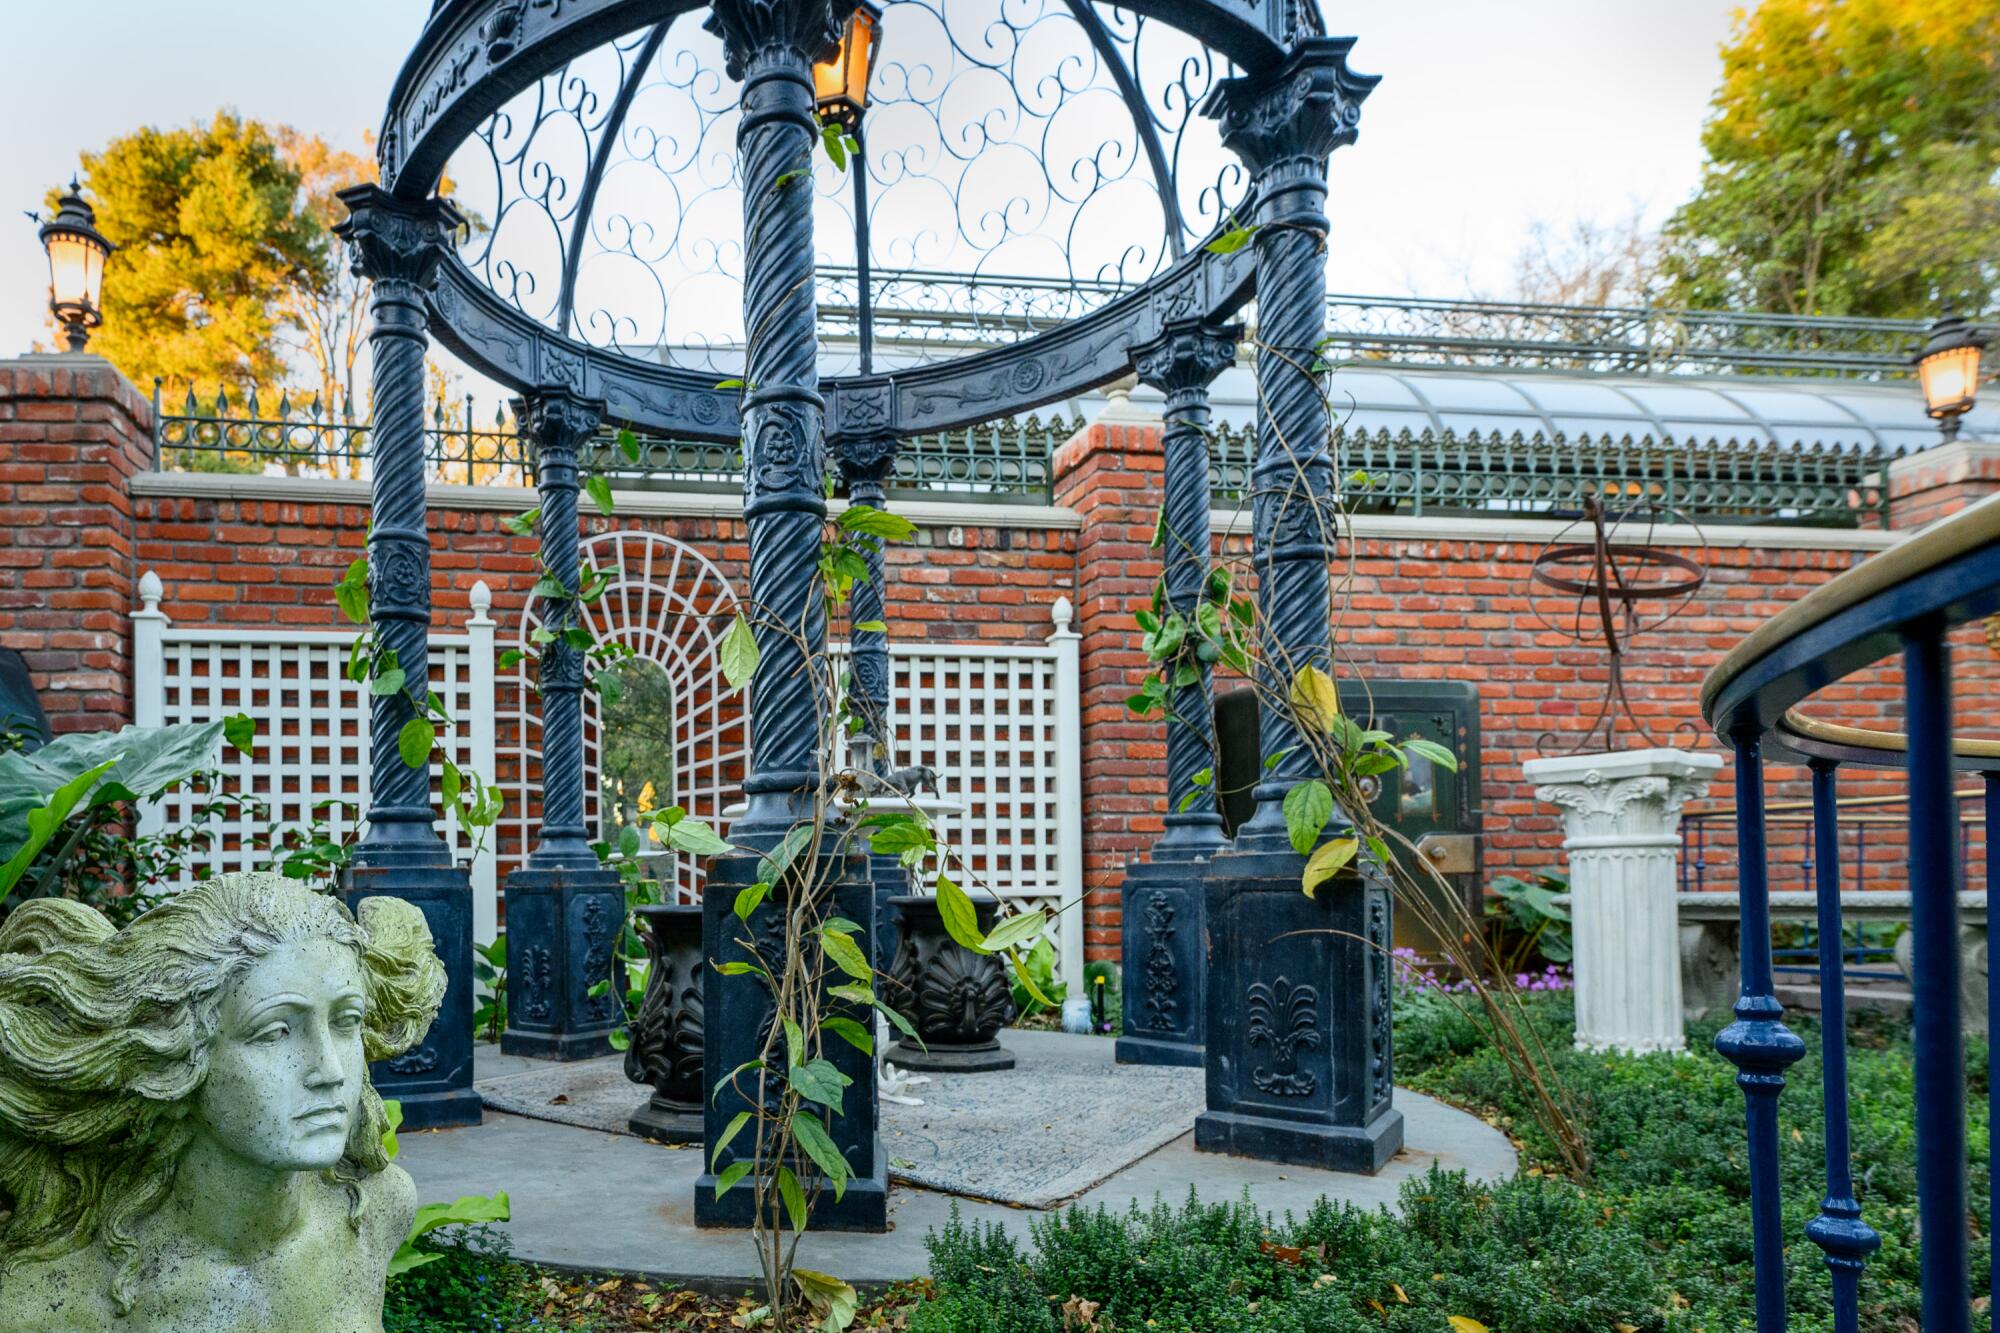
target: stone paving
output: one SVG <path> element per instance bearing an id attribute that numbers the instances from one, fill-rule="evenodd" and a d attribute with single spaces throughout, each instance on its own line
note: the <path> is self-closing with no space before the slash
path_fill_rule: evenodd
<path id="1" fill-rule="evenodd" d="M 657 1145 L 631 1137 L 491 1111 L 482 1126 L 402 1135 L 401 1164 L 415 1176 L 421 1199 L 432 1200 L 505 1190 L 513 1203 L 513 1221 L 506 1227 L 518 1258 L 551 1265 L 622 1272 L 718 1292 L 742 1291 L 756 1266 L 747 1233 L 696 1229 L 693 1220 L 693 1185 L 701 1170 L 700 1149 Z M 1378 1175 L 1371 1178 L 1195 1152 L 1190 1131 L 1075 1196 L 1083 1206 L 1149 1206 L 1157 1196 L 1178 1205 L 1192 1186 L 1204 1202 L 1231 1201 L 1246 1195 L 1265 1211 L 1301 1213 L 1322 1195 L 1366 1205 L 1393 1204 L 1400 1184 L 1436 1162 L 1483 1179 L 1499 1179 L 1515 1171 L 1516 1155 L 1504 1136 L 1473 1116 L 1401 1089 L 1396 1101 L 1406 1118 L 1406 1148 Z M 967 1220 L 999 1222 L 1025 1238 L 1026 1221 L 1035 1211 L 898 1185 L 890 1198 L 891 1231 L 881 1235 L 814 1233 L 801 1242 L 799 1263 L 877 1286 L 926 1271 L 925 1234 L 946 1220 L 955 1203 Z M 1112 1043 L 1107 1039 L 1012 1031 L 1004 1039 L 1029 1059 L 1038 1056 L 1072 1065 L 1096 1060 L 1111 1074 Z M 491 1046 L 479 1047 L 481 1079 L 549 1067 L 502 1056 Z M 986 1078 L 1032 1079 L 1032 1067 Z M 1023 1135 L 1043 1134 L 1043 1121 L 1022 1124 Z M 1008 1141 L 996 1137 L 986 1151 L 1005 1155 Z"/>

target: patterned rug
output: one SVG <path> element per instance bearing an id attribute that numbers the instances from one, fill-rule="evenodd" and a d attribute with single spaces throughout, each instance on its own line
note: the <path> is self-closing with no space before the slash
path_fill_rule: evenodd
<path id="1" fill-rule="evenodd" d="M 1019 1057 L 1016 1070 L 997 1073 L 942 1075 L 909 1090 L 924 1106 L 882 1105 L 882 1139 L 892 1176 L 900 1182 L 969 1197 L 1045 1210 L 1073 1197 L 1191 1130 L 1206 1101 L 1202 1070 L 1118 1066 L 1106 1060 L 1107 1040 L 1029 1034 L 1016 1045 L 1010 1034 L 1002 1039 Z M 479 1080 L 475 1088 L 489 1109 L 623 1135 L 629 1116 L 646 1100 L 647 1090 L 625 1079 L 619 1056 Z"/>

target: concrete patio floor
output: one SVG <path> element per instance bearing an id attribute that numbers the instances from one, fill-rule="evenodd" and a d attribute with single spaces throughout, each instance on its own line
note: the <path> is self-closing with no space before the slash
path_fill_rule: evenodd
<path id="1" fill-rule="evenodd" d="M 693 1224 L 693 1185 L 701 1170 L 701 1151 L 489 1111 L 481 1126 L 401 1135 L 400 1164 L 412 1173 L 423 1201 L 506 1191 L 514 1217 L 505 1227 L 517 1258 L 551 1266 L 618 1272 L 721 1294 L 740 1292 L 754 1279 L 755 1259 L 747 1232 L 700 1230 Z M 1161 1198 L 1178 1206 L 1192 1186 L 1203 1202 L 1228 1202 L 1247 1195 L 1261 1211 L 1303 1213 L 1321 1196 L 1368 1206 L 1394 1203 L 1400 1184 L 1437 1163 L 1482 1179 L 1500 1179 L 1515 1171 L 1516 1155 L 1504 1136 L 1473 1116 L 1400 1088 L 1395 1098 L 1406 1119 L 1406 1147 L 1377 1177 L 1363 1177 L 1196 1152 L 1191 1131 L 1085 1191 L 1074 1202 L 1119 1210 Z M 799 1263 L 872 1287 L 920 1275 L 928 1268 L 923 1238 L 946 1221 L 955 1201 L 967 1222 L 1000 1222 L 1025 1242 L 1033 1211 L 897 1185 L 890 1196 L 891 1230 L 885 1234 L 811 1233 L 800 1244 Z M 1011 1047 L 1065 1042 L 1064 1055 L 1111 1059 L 1113 1042 L 1099 1038 L 1015 1031 L 1004 1038 Z M 537 1066 L 481 1045 L 478 1058 L 482 1078 Z"/>

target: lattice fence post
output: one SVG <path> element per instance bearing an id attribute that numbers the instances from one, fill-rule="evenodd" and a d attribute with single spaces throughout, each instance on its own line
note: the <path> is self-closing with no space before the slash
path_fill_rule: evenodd
<path id="1" fill-rule="evenodd" d="M 1058 878 L 1061 911 L 1058 942 L 1062 975 L 1076 994 L 1082 994 L 1085 957 L 1083 811 L 1080 657 L 1081 636 L 1073 627 L 1074 608 L 1068 597 L 1061 597 L 1052 606 L 1053 628 L 1047 641 L 1056 651 L 1055 681 L 1057 786 Z"/>
<path id="2" fill-rule="evenodd" d="M 166 683 L 164 641 L 169 618 L 159 609 L 164 587 L 156 572 L 148 570 L 142 575 L 139 584 L 140 608 L 130 614 L 133 625 L 132 664 L 133 715 L 135 725 L 142 727 L 159 727 L 165 724 Z M 138 832 L 142 836 L 161 832 L 165 827 L 165 814 L 159 802 L 146 802 L 140 809 Z"/>
<path id="3" fill-rule="evenodd" d="M 491 616 L 492 592 L 484 580 L 474 583 L 470 593 L 471 616 L 466 623 L 468 635 L 468 662 L 470 767 L 488 783 L 495 781 L 497 704 L 495 682 L 495 638 L 497 623 Z M 498 932 L 497 893 L 497 839 L 500 833 L 497 826 L 487 831 L 471 864 L 471 880 L 474 898 L 474 941 L 490 943 Z"/>

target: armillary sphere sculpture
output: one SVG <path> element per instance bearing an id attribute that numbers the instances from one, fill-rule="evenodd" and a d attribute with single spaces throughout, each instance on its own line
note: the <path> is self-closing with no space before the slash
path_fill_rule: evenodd
<path id="1" fill-rule="evenodd" d="M 826 762 L 816 743 L 826 687 L 805 665 L 828 641 L 815 567 L 835 469 L 853 501 L 886 506 L 907 463 L 897 443 L 1055 403 L 1136 371 L 1169 395 L 1172 598 L 1199 598 L 1210 541 L 1201 424 L 1209 381 L 1233 360 L 1229 320 L 1254 294 L 1260 303 L 1259 594 L 1274 660 L 1301 664 L 1328 658 L 1326 526 L 1307 512 L 1334 490 L 1329 428 L 1317 387 L 1299 377 L 1324 335 L 1329 154 L 1356 138 L 1360 104 L 1376 80 L 1348 70 L 1350 38 L 1328 37 L 1314 0 L 439 0 L 395 84 L 378 141 L 380 184 L 346 192 L 360 270 L 374 281 L 376 624 L 410 677 L 423 679 L 428 585 L 420 367 L 429 335 L 517 394 L 542 493 L 543 562 L 565 589 L 577 586 L 577 467 L 614 477 L 628 467 L 593 443 L 607 425 L 633 428 L 651 450 L 702 441 L 739 449 L 759 659 L 750 691 L 751 758 L 735 845 L 768 848 L 809 812 Z M 536 848 L 507 884 L 513 1049 L 554 1059 L 594 1054 L 619 1015 L 589 993 L 623 906 L 588 854 L 583 737 L 590 718 L 580 655 L 558 637 L 541 658 L 542 827 Z M 396 695 L 375 701 L 374 823 L 356 858 L 356 891 L 409 891 L 423 901 L 454 974 L 470 943 L 420 775 L 396 765 L 394 740 L 409 703 Z M 849 626 L 858 710 L 880 750 L 894 738 L 878 561 Z M 705 1018 L 709 1081 L 755 1055 L 762 999 L 754 979 L 710 973 Z M 855 1176 L 824 1225 L 884 1226 L 884 1175 L 870 1095 L 833 1126 Z M 1170 737 L 1178 854 L 1222 846 L 1194 735 Z M 471 1069 L 464 1051 L 440 1048 L 428 1067 L 382 1079 L 424 1123 L 445 1123 Z M 1266 718 L 1258 835 L 1283 850 L 1282 799 L 1305 763 L 1282 709 Z M 696 1196 L 703 1223 L 741 1224 L 748 1190 L 717 1203 L 706 1186 Z M 1378 1051 L 1372 1105 L 1387 1105 L 1386 1012 L 1365 1024 Z M 705 1099 L 712 1137 L 740 1107 L 728 1091 Z M 720 859 L 705 869 L 714 887 L 750 872 Z M 873 1085 L 864 1059 L 850 1072 L 856 1092 Z"/>
<path id="2" fill-rule="evenodd" d="M 1623 662 L 1630 642 L 1641 634 L 1659 629 L 1683 611 L 1707 579 L 1699 561 L 1652 544 L 1655 529 L 1666 522 L 1684 526 L 1694 533 L 1694 545 L 1702 545 L 1699 529 L 1680 511 L 1648 503 L 1608 512 L 1594 495 L 1584 499 L 1584 514 L 1538 555 L 1530 568 L 1530 584 L 1575 598 L 1566 615 L 1552 621 L 1534 600 L 1530 604 L 1543 627 L 1586 645 L 1602 645 L 1608 661 L 1604 692 L 1588 728 L 1580 733 L 1546 731 L 1537 742 L 1542 754 L 1575 754 L 1615 748 L 1621 717 L 1649 745 L 1659 745 L 1645 721 L 1634 710 L 1623 679 Z"/>

